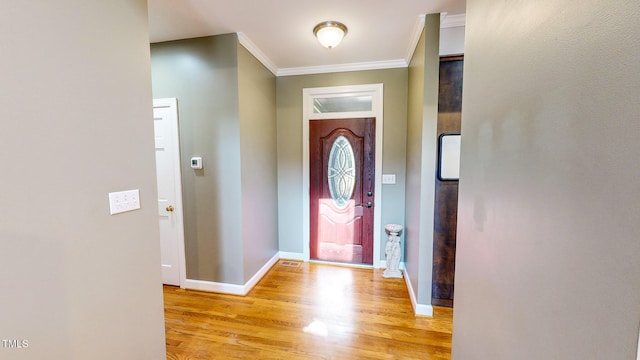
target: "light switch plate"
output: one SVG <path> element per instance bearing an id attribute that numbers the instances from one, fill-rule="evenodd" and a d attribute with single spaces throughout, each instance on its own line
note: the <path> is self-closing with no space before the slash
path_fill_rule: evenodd
<path id="1" fill-rule="evenodd" d="M 382 177 L 382 184 L 396 184 L 396 174 L 383 174 Z"/>
<path id="2" fill-rule="evenodd" d="M 110 211 L 111 215 L 138 209 L 140 209 L 140 203 L 139 190 L 135 189 L 131 190 L 117 192 L 113 192 L 109 193 L 109 197 Z"/>

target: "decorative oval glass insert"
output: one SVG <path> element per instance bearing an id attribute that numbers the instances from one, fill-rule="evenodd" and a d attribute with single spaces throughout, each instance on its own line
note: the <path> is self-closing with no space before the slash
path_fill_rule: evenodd
<path id="1" fill-rule="evenodd" d="M 331 148 L 328 161 L 328 184 L 331 196 L 336 206 L 340 209 L 344 209 L 348 204 L 354 191 L 356 175 L 355 158 L 353 149 L 348 139 L 341 135 L 336 138 Z"/>

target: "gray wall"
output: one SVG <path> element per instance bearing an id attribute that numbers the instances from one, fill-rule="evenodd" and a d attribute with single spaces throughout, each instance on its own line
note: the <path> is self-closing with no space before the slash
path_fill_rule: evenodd
<path id="1" fill-rule="evenodd" d="M 0 359 L 160 359 L 165 357 L 164 331 L 157 207 L 146 1 L 92 2 L 89 7 L 84 0 L 63 0 L 54 2 L 15 2 L 1 11 L 0 104 L 3 113 L 0 123 L 0 162 L 2 190 L 0 194 L 0 271 L 3 275 L 0 296 L 0 339 L 27 339 L 27 349 L 7 349 L 0 346 Z M 139 188 L 142 208 L 136 211 L 110 216 L 108 192 Z"/>
<path id="2" fill-rule="evenodd" d="M 425 26 L 409 66 L 409 84 L 407 141 L 406 211 L 405 235 L 406 241 L 406 257 L 405 264 L 418 304 L 431 305 L 431 296 L 433 249 L 434 199 L 435 183 L 439 70 L 439 14 L 428 14 L 425 19 Z"/>
<path id="3" fill-rule="evenodd" d="M 245 284 L 277 251 L 276 119 L 275 76 L 240 45 L 236 33 L 216 36 L 151 44 L 151 57 L 153 80 L 153 94 L 155 98 L 176 97 L 178 101 L 181 149 L 187 278 L 233 284 Z M 193 156 L 203 156 L 203 170 L 191 170 L 189 159 Z"/>
<path id="4" fill-rule="evenodd" d="M 640 317 L 640 176 L 639 155 L 640 73 L 638 63 L 640 56 L 640 1 L 620 0 L 606 2 L 570 0 L 537 2 L 489 0 L 468 3 L 462 129 L 462 157 L 458 224 L 453 359 L 564 359 L 635 359 Z"/>
<path id="5" fill-rule="evenodd" d="M 223 35 L 151 44 L 151 62 L 154 98 L 174 97 L 178 99 L 181 151 L 185 240 L 187 278 L 236 284 L 243 284 L 243 269 L 242 224 L 240 134 L 238 84 L 237 34 Z M 191 170 L 189 159 L 193 156 L 203 156 L 203 170 Z"/>
<path id="6" fill-rule="evenodd" d="M 242 46 L 238 44 L 238 71 L 242 188 L 242 236 L 244 247 L 244 281 L 246 282 L 278 252 L 277 158 L 276 129 L 276 77 Z"/>
<path id="7" fill-rule="evenodd" d="M 394 69 L 323 74 L 277 77 L 277 86 L 278 189 L 279 251 L 302 254 L 302 179 L 302 96 L 303 88 L 384 83 L 383 173 L 396 173 L 396 185 L 382 185 L 382 198 L 385 205 L 382 210 L 382 223 L 379 232 L 383 233 L 385 223 L 404 223 L 404 199 L 406 132 L 407 69 Z M 381 256 L 384 257 L 384 241 L 381 243 Z"/>

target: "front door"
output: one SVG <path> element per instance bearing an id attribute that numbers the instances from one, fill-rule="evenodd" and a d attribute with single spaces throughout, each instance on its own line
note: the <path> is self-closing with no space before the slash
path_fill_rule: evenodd
<path id="1" fill-rule="evenodd" d="M 177 100 L 173 99 L 154 99 L 153 108 L 155 143 L 158 201 L 161 253 L 162 280 L 164 284 L 180 286 L 181 261 L 184 261 L 179 247 L 183 244 L 183 227 L 182 223 L 180 167 L 177 106 Z"/>
<path id="2" fill-rule="evenodd" d="M 375 118 L 362 118 L 358 119 L 309 120 L 310 182 L 310 259 L 338 262 L 366 264 L 373 264 L 373 223 L 375 200 L 374 188 L 375 182 Z"/>

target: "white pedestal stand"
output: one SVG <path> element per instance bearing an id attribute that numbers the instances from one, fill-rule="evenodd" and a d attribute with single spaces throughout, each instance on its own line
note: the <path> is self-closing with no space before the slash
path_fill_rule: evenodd
<path id="1" fill-rule="evenodd" d="M 388 240 L 385 247 L 386 261 L 387 266 L 385 271 L 383 273 L 383 278 L 402 278 L 403 274 L 399 269 L 400 256 L 401 254 L 400 239 L 399 235 L 404 227 L 398 224 L 386 224 L 385 229 L 388 235 Z"/>

